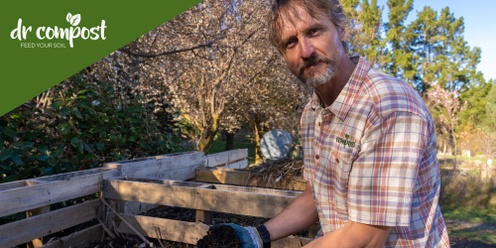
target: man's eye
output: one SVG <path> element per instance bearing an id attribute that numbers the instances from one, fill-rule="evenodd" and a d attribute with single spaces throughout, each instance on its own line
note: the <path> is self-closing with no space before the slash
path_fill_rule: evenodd
<path id="1" fill-rule="evenodd" d="M 286 49 L 290 49 L 296 46 L 296 42 L 295 40 L 291 40 L 285 43 L 285 47 Z"/>
<path id="2" fill-rule="evenodd" d="M 320 33 L 320 29 L 311 29 L 310 31 L 309 29 L 308 35 L 311 36 L 315 36 L 319 34 Z"/>

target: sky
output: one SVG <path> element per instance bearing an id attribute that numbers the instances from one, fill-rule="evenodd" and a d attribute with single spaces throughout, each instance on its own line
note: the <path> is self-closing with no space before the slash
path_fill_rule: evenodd
<path id="1" fill-rule="evenodd" d="M 486 81 L 496 78 L 496 0 L 473 0 L 469 1 L 459 0 L 414 0 L 413 10 L 411 11 L 405 24 L 407 25 L 417 17 L 417 13 L 421 11 L 425 6 L 429 6 L 439 14 L 444 7 L 449 7 L 451 12 L 456 18 L 463 17 L 465 26 L 464 38 L 470 48 L 477 47 L 482 48 L 481 61 L 478 65 L 478 70 L 482 72 Z M 378 0 L 378 6 L 384 6 L 384 12 L 387 11 L 386 0 Z"/>

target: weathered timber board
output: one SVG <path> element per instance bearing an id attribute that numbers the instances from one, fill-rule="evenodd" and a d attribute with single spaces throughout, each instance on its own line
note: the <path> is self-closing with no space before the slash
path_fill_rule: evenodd
<path id="1" fill-rule="evenodd" d="M 130 215 L 126 215 L 123 217 L 143 235 L 151 238 L 155 238 L 184 243 L 196 245 L 199 239 L 206 235 L 209 225 L 201 223 L 196 223 L 160 218 L 144 216 Z M 310 242 L 310 239 L 293 236 L 290 236 L 280 240 L 272 242 L 271 247 L 276 248 L 298 248 Z M 133 234 L 130 228 L 125 223 L 121 222 L 118 227 L 119 231 L 124 233 Z"/>
<path id="2" fill-rule="evenodd" d="M 65 178 L 65 180 L 56 180 L 51 177 L 44 178 L 36 180 L 37 183 L 32 185 L 4 190 L 0 192 L 0 216 L 4 216 L 45 206 L 59 202 L 95 193 L 100 192 L 103 179 L 115 177 L 119 174 L 117 170 L 99 170 L 92 173 L 73 174 L 76 175 L 71 177 L 53 176 L 56 178 Z"/>
<path id="3" fill-rule="evenodd" d="M 123 217 L 143 235 L 149 237 L 190 244 L 194 244 L 206 234 L 209 227 L 208 225 L 201 223 L 186 222 L 182 221 L 161 218 L 133 215 L 126 215 Z M 118 225 L 119 231 L 131 234 L 134 234 L 129 227 L 123 221 Z"/>
<path id="4" fill-rule="evenodd" d="M 166 179 L 187 180 L 195 177 L 195 169 L 203 165 L 205 160 L 203 152 L 190 152 L 186 153 L 183 153 L 164 155 L 137 160 L 133 160 L 118 162 L 107 163 L 103 166 L 107 168 L 115 168 L 120 170 L 122 176 L 126 177 L 135 178 L 160 179 Z"/>
<path id="5" fill-rule="evenodd" d="M 280 189 L 295 190 L 299 190 L 303 191 L 306 186 L 306 181 L 302 178 L 284 178 L 277 182 L 273 181 L 275 180 L 268 181 L 261 175 L 256 174 L 248 172 L 231 169 L 223 168 L 197 168 L 196 171 L 196 181 L 201 182 L 218 183 L 244 186 L 263 187 Z"/>
<path id="6" fill-rule="evenodd" d="M 233 150 L 207 155 L 205 161 L 205 167 L 212 167 L 225 166 L 229 168 L 244 168 L 248 165 L 248 161 L 246 160 L 248 156 L 248 149 L 239 149 L 237 150 Z M 236 162 L 242 162 L 240 163 L 234 163 Z"/>
<path id="7" fill-rule="evenodd" d="M 0 247 L 11 247 L 28 242 L 38 237 L 42 237 L 55 232 L 60 231 L 79 224 L 86 222 L 95 218 L 97 213 L 97 209 L 101 206 L 101 201 L 97 199 L 75 205 L 35 216 L 22 220 L 6 224 L 0 226 Z"/>
<path id="8" fill-rule="evenodd" d="M 161 205 L 173 206 L 193 209 L 228 213 L 267 218 L 272 218 L 286 207 L 301 192 L 290 191 L 257 189 L 233 186 L 227 187 L 220 185 L 214 185 L 215 189 L 200 187 L 177 186 L 173 184 L 167 184 L 118 180 L 104 180 L 103 196 L 112 200 L 133 201 Z"/>
<path id="9" fill-rule="evenodd" d="M 79 247 L 91 244 L 91 243 L 96 242 L 102 239 L 104 235 L 104 230 L 100 225 L 97 225 L 72 233 L 70 235 L 60 238 L 55 239 L 40 248 L 64 248 Z"/>
<path id="10" fill-rule="evenodd" d="M 28 185 L 27 182 L 29 180 L 19 180 L 21 181 L 17 181 L 2 183 L 0 183 L 0 191 L 1 191 L 14 188 L 23 187 Z"/>
<path id="11" fill-rule="evenodd" d="M 109 171 L 109 169 L 96 168 L 98 169 L 93 169 L 71 172 L 63 173 L 59 174 L 41 177 L 34 179 L 21 180 L 17 181 L 2 183 L 0 185 L 0 193 L 4 190 L 34 185 L 45 182 L 61 180 L 69 180 L 73 178 L 86 175 L 99 173 L 102 172 Z"/>

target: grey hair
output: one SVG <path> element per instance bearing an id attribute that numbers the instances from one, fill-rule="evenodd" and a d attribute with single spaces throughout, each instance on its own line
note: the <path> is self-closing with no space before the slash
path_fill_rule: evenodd
<path id="1" fill-rule="evenodd" d="M 291 8 L 295 5 L 303 7 L 313 18 L 317 18 L 322 15 L 327 16 L 340 32 L 345 32 L 346 28 L 348 25 L 348 20 L 340 3 L 339 0 L 273 0 L 267 18 L 269 39 L 272 45 L 281 52 L 283 51 L 283 45 L 281 39 L 281 25 L 282 27 L 281 14 L 284 11 L 291 11 Z M 343 41 L 343 46 L 347 52 L 348 49 L 347 44 Z"/>

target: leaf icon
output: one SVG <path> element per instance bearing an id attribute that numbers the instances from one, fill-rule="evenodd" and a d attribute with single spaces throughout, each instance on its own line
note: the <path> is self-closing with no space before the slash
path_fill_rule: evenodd
<path id="1" fill-rule="evenodd" d="M 66 15 L 66 19 L 69 23 L 72 17 L 72 14 L 70 12 Z"/>
<path id="2" fill-rule="evenodd" d="M 72 16 L 69 21 L 69 22 L 72 26 L 76 26 L 80 23 L 81 19 L 81 15 L 79 14 L 75 14 L 77 15 Z"/>

